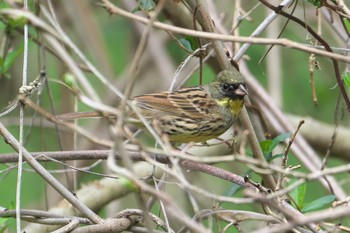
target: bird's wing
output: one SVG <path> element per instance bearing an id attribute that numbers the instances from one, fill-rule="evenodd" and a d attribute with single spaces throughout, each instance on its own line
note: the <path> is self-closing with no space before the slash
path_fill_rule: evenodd
<path id="1" fill-rule="evenodd" d="M 135 97 L 134 98 L 136 105 L 141 112 L 145 117 L 150 117 L 155 118 L 165 114 L 182 117 L 187 117 L 195 119 L 198 118 L 203 118 L 203 114 L 210 114 L 209 109 L 211 105 L 216 105 L 215 101 L 206 90 L 201 87 L 195 87 L 193 88 L 187 88 L 181 89 L 177 91 L 171 92 L 162 92 L 160 93 L 143 95 Z"/>

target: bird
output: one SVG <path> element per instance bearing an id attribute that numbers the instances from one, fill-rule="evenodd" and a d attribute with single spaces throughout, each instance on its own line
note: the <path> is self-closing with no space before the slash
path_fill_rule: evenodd
<path id="1" fill-rule="evenodd" d="M 227 131 L 232 125 L 239 114 L 244 104 L 244 97 L 248 94 L 243 76 L 235 69 L 227 69 L 220 72 L 213 81 L 205 85 L 183 88 L 173 91 L 166 91 L 155 93 L 141 95 L 131 98 L 129 103 L 134 105 L 137 110 L 147 121 L 151 123 L 155 121 L 161 132 L 167 135 L 170 142 L 175 143 L 204 142 L 210 139 L 216 138 Z M 136 126 L 142 127 L 143 123 L 135 113 L 131 111 L 126 118 L 126 122 Z M 79 118 L 79 113 L 71 114 L 63 114 L 57 118 L 74 119 Z M 86 113 L 84 117 L 90 116 Z"/>
<path id="2" fill-rule="evenodd" d="M 210 139 L 216 138 L 227 131 L 232 125 L 239 114 L 244 104 L 244 96 L 248 94 L 245 81 L 241 74 L 236 70 L 232 69 L 228 69 L 220 72 L 212 82 L 206 85 L 184 88 L 178 90 L 147 94 L 137 96 L 133 97 L 131 101 L 146 120 L 151 121 L 155 119 L 162 133 L 166 134 L 171 142 L 179 143 L 198 142 L 204 142 Z M 141 125 L 140 120 L 136 117 L 136 113 L 129 116 L 128 121 L 136 125 Z"/>

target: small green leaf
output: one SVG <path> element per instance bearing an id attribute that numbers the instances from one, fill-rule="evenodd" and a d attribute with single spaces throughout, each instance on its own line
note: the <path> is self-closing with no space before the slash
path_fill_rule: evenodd
<path id="1" fill-rule="evenodd" d="M 2 233 L 6 232 L 7 226 L 8 228 L 8 223 L 7 222 L 5 223 L 0 225 L 0 233 Z"/>
<path id="2" fill-rule="evenodd" d="M 272 144 L 272 140 L 268 139 L 270 140 L 261 141 L 260 144 L 260 146 L 264 154 L 267 154 L 273 151 L 270 149 Z"/>
<path id="3" fill-rule="evenodd" d="M 318 8 L 319 8 L 323 5 L 323 1 L 325 0 L 307 0 L 308 2 L 312 4 Z"/>
<path id="4" fill-rule="evenodd" d="M 297 188 L 298 192 L 298 197 L 297 195 L 298 200 L 297 201 L 299 205 L 300 206 L 304 206 L 304 201 L 306 193 L 306 189 L 307 189 L 306 183 L 304 183 Z"/>
<path id="5" fill-rule="evenodd" d="M 75 79 L 74 75 L 73 75 L 70 73 L 65 73 L 63 79 L 64 79 L 64 83 L 68 86 L 73 89 L 76 89 L 77 85 L 76 79 Z"/>
<path id="6" fill-rule="evenodd" d="M 271 151 L 276 148 L 278 144 L 284 141 L 292 135 L 293 134 L 289 132 L 287 133 L 281 134 L 276 137 L 272 140 Z"/>
<path id="7" fill-rule="evenodd" d="M 6 73 L 11 67 L 15 61 L 18 56 L 23 52 L 24 47 L 22 45 L 22 47 L 12 51 L 8 53 L 3 63 L 3 73 Z"/>
<path id="8" fill-rule="evenodd" d="M 242 186 L 234 183 L 232 183 L 226 191 L 225 191 L 223 195 L 225 196 L 229 196 L 230 197 L 235 195 L 238 191 L 242 189 Z"/>
<path id="9" fill-rule="evenodd" d="M 277 145 L 285 140 L 292 135 L 290 134 L 292 133 L 285 133 L 280 135 L 279 135 L 273 139 L 272 140 L 268 140 L 262 141 L 260 143 L 261 148 L 264 154 L 267 154 L 272 152 L 277 146 Z"/>
<path id="10" fill-rule="evenodd" d="M 188 41 L 188 40 L 184 38 L 181 38 L 178 40 L 180 44 L 184 46 L 188 51 L 193 52 L 193 51 L 190 41 Z"/>
<path id="11" fill-rule="evenodd" d="M 185 36 L 186 40 L 190 42 L 191 46 L 191 47 L 193 51 L 199 48 L 199 46 L 197 38 L 196 38 L 192 36 L 186 36 L 186 38 Z"/>
<path id="12" fill-rule="evenodd" d="M 134 12 L 140 11 L 140 10 L 139 6 L 137 6 L 131 10 L 131 13 L 136 13 Z"/>
<path id="13" fill-rule="evenodd" d="M 15 209 L 16 207 L 16 205 L 14 201 L 11 201 L 9 205 L 8 209 Z"/>
<path id="14" fill-rule="evenodd" d="M 130 180 L 126 178 L 122 177 L 119 180 L 120 183 L 125 186 L 128 190 L 136 192 L 140 191 L 139 190 L 138 186 L 133 182 Z"/>
<path id="15" fill-rule="evenodd" d="M 276 154 L 271 157 L 268 161 L 270 162 L 274 160 L 279 158 L 283 158 L 284 154 L 282 153 L 278 153 L 280 154 Z"/>
<path id="16" fill-rule="evenodd" d="M 10 218 L 6 218 L 2 217 L 1 219 L 0 217 L 0 226 L 4 225 L 5 224 L 6 224 L 9 219 Z"/>
<path id="17" fill-rule="evenodd" d="M 138 3 L 139 3 L 138 6 L 135 7 L 132 11 L 132 13 L 134 13 L 138 11 L 143 10 L 147 12 L 153 11 L 155 9 L 156 5 L 153 0 L 139 0 Z"/>
<path id="18" fill-rule="evenodd" d="M 23 17 L 17 17 L 13 18 L 9 18 L 8 21 L 8 29 L 11 30 L 17 27 L 21 28 L 25 26 L 24 25 L 28 22 L 27 18 Z"/>
<path id="19" fill-rule="evenodd" d="M 4 233 L 6 230 L 8 226 L 9 222 L 9 218 L 0 218 L 0 233 Z"/>
<path id="20" fill-rule="evenodd" d="M 304 201 L 306 193 L 306 183 L 303 183 L 296 188 L 290 192 L 290 196 L 292 197 L 294 201 L 293 203 L 296 204 L 298 209 L 302 209 L 304 206 Z M 296 180 L 293 181 L 293 182 L 294 183 Z"/>
<path id="21" fill-rule="evenodd" d="M 140 0 L 140 4 L 143 9 L 147 12 L 151 11 L 155 9 L 156 5 L 153 0 Z"/>
<path id="22" fill-rule="evenodd" d="M 229 187 L 224 193 L 223 195 L 226 196 L 232 197 L 232 196 L 236 195 L 237 192 L 243 189 L 243 186 L 239 185 L 235 183 L 232 183 Z M 242 175 L 243 177 L 248 176 L 252 176 L 250 175 L 254 172 L 252 170 L 248 170 L 244 175 Z"/>
<path id="23" fill-rule="evenodd" d="M 329 204 L 335 200 L 336 198 L 336 196 L 334 195 L 329 195 L 322 197 L 304 205 L 304 207 L 300 210 L 303 212 L 307 212 L 319 209 L 324 206 Z"/>
<path id="24" fill-rule="evenodd" d="M 348 32 L 349 30 L 350 32 L 350 23 L 349 19 L 345 18 L 342 18 L 343 21 L 345 26 L 346 26 Z"/>
<path id="25" fill-rule="evenodd" d="M 350 87 L 350 74 L 348 72 L 344 72 L 342 75 L 342 78 L 345 84 L 349 89 Z"/>
<path id="26" fill-rule="evenodd" d="M 187 36 L 183 38 L 181 38 L 178 40 L 188 51 L 192 52 L 198 49 L 199 47 L 199 46 L 198 42 L 196 38 L 191 36 Z"/>

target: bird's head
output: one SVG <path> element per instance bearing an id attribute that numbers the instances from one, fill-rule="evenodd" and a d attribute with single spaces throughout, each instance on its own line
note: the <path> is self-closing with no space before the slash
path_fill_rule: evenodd
<path id="1" fill-rule="evenodd" d="M 209 88 L 214 98 L 220 99 L 227 98 L 234 100 L 237 99 L 243 100 L 244 96 L 248 94 L 247 90 L 246 89 L 246 84 L 242 76 L 238 71 L 234 70 L 223 70 L 218 74 L 216 78 L 213 82 L 209 84 Z"/>

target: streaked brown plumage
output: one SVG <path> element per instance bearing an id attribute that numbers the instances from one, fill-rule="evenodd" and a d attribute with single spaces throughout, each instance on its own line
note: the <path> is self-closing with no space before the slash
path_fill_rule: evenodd
<path id="1" fill-rule="evenodd" d="M 237 71 L 233 70 L 224 70 L 218 74 L 217 78 L 211 83 L 207 85 L 182 89 L 171 92 L 163 92 L 143 95 L 134 97 L 133 101 L 137 108 L 144 117 L 149 120 L 156 119 L 161 130 L 168 135 L 171 141 L 183 143 L 192 141 L 197 142 L 202 142 L 219 136 L 225 132 L 232 124 L 235 118 L 239 113 L 243 105 L 243 99 L 246 94 L 245 83 L 243 79 Z M 132 114 L 129 122 L 136 124 L 141 122 Z"/>

